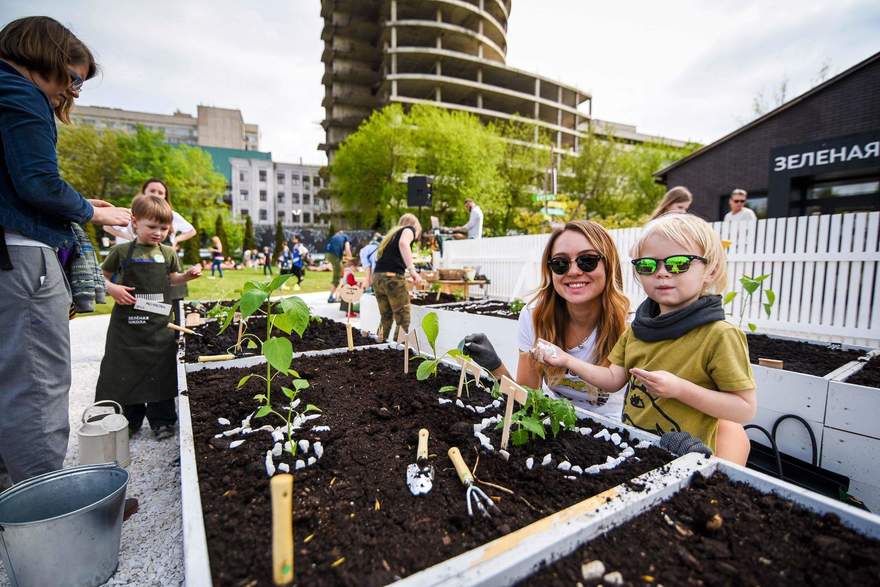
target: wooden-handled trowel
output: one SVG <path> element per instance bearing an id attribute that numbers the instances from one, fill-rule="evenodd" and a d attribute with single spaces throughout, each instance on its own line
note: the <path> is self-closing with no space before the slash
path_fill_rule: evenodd
<path id="1" fill-rule="evenodd" d="M 434 471 L 433 465 L 428 464 L 428 440 L 429 434 L 428 430 L 423 428 L 419 432 L 417 455 L 417 462 L 408 465 L 406 473 L 406 479 L 408 487 L 411 493 L 416 496 L 426 494 L 431 491 L 433 485 Z"/>

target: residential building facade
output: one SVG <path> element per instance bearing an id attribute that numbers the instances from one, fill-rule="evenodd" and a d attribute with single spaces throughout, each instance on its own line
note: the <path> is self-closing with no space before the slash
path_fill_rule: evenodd
<path id="1" fill-rule="evenodd" d="M 319 194 L 324 186 L 323 178 L 318 174 L 321 166 L 315 165 L 275 162 L 268 160 L 232 157 L 230 161 L 231 169 L 231 203 L 233 216 L 238 219 L 250 216 L 255 226 L 266 225 L 274 226 L 279 220 L 285 228 L 328 225 L 331 209 L 329 199 Z"/>

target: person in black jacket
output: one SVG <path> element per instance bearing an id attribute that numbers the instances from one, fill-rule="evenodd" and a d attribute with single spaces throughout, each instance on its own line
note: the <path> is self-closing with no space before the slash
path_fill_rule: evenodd
<path id="1" fill-rule="evenodd" d="M 54 118 L 69 124 L 69 110 L 82 89 L 83 82 L 96 74 L 97 67 L 89 49 L 66 28 L 49 17 L 31 17 L 15 20 L 0 30 L 0 342 L 0 382 L 0 455 L 14 483 L 62 467 L 69 436 L 68 396 L 71 378 L 68 314 L 72 297 L 55 249 L 72 247 L 75 239 L 71 224 L 90 221 L 100 225 L 127 225 L 130 219 L 129 211 L 98 200 L 87 200 L 60 178 L 56 154 L 57 131 Z"/>

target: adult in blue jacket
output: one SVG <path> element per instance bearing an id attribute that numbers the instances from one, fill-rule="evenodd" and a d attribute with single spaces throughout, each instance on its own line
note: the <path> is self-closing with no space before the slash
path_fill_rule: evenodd
<path id="1" fill-rule="evenodd" d="M 14 483 L 62 467 L 69 436 L 68 396 L 71 378 L 68 315 L 71 296 L 56 250 L 72 246 L 74 238 L 70 223 L 91 222 L 102 225 L 126 225 L 130 219 L 129 211 L 98 200 L 87 200 L 60 178 L 56 154 L 57 132 L 54 117 L 69 124 L 69 111 L 85 80 L 95 75 L 97 67 L 89 49 L 61 24 L 47 17 L 28 17 L 8 23 L 0 32 L 0 346 L 0 455 Z"/>

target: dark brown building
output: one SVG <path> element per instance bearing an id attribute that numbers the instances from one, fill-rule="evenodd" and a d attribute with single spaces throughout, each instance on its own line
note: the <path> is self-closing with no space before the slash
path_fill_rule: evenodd
<path id="1" fill-rule="evenodd" d="M 710 220 L 719 220 L 727 210 L 727 199 L 732 189 L 741 188 L 749 192 L 749 205 L 761 217 L 777 217 L 871 210 L 880 210 L 880 52 L 755 120 L 656 173 L 657 181 L 668 186 L 684 185 L 690 189 L 695 199 L 691 211 Z"/>

